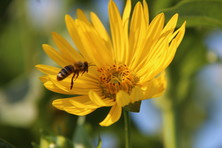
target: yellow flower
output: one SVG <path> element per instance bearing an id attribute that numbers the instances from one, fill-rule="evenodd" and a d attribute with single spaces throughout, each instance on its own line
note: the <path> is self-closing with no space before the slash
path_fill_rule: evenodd
<path id="1" fill-rule="evenodd" d="M 108 126 L 119 120 L 122 112 L 122 108 L 128 106 L 128 110 L 133 110 L 133 106 L 142 100 L 160 96 L 162 95 L 166 87 L 166 83 L 164 71 L 171 62 L 180 43 L 185 33 L 185 21 L 179 29 L 175 30 L 178 18 L 178 14 L 174 15 L 164 27 L 164 14 L 160 12 L 149 24 L 149 16 L 147 4 L 145 0 L 136 4 L 131 17 L 131 1 L 127 0 L 123 15 L 121 16 L 116 4 L 110 0 L 108 7 L 110 26 L 110 35 L 106 30 L 100 20 L 95 13 L 91 12 L 89 20 L 81 10 L 77 10 L 77 18 L 75 19 L 68 15 L 65 16 L 66 24 L 70 35 L 78 50 L 74 49 L 63 37 L 56 33 L 51 34 L 55 43 L 59 50 L 56 50 L 49 45 L 45 44 L 43 46 L 44 51 L 60 66 L 60 68 L 44 65 L 37 65 L 36 67 L 45 74 L 41 79 L 47 89 L 58 93 L 78 96 L 53 100 L 52 104 L 57 108 L 72 114 L 81 116 L 86 115 L 101 107 L 112 107 L 104 120 L 99 124 L 102 126 Z M 68 65 L 72 65 L 77 62 L 83 62 L 87 61 L 90 65 L 87 73 L 80 75 L 74 82 L 73 88 L 70 89 L 72 74 L 61 81 L 57 81 L 56 77 L 61 68 Z"/>

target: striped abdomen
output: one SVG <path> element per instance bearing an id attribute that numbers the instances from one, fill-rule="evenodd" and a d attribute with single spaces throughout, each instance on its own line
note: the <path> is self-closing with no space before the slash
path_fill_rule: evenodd
<path id="1" fill-rule="evenodd" d="M 70 74 L 74 72 L 74 68 L 73 65 L 69 65 L 67 66 L 66 66 L 63 68 L 61 70 L 57 75 L 57 80 L 60 81 L 64 79 L 70 75 Z"/>

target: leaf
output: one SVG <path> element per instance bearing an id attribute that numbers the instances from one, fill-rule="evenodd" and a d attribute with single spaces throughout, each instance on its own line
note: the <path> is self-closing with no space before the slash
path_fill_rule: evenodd
<path id="1" fill-rule="evenodd" d="M 135 112 L 139 112 L 140 110 L 141 101 L 138 101 L 132 104 L 133 103 L 131 103 L 125 106 L 124 109 L 128 110 L 126 111 Z"/>
<path id="2" fill-rule="evenodd" d="M 166 19 L 169 20 L 175 13 L 179 13 L 179 21 L 178 26 L 179 26 L 185 21 L 187 21 L 187 27 L 222 27 L 222 15 L 221 11 L 222 5 L 222 0 L 185 0 L 178 3 L 178 4 L 173 7 L 163 10 L 166 16 Z"/>
<path id="3" fill-rule="evenodd" d="M 148 8 L 151 10 L 149 11 L 156 12 L 157 12 L 163 9 L 170 8 L 168 7 L 172 6 L 173 0 L 154 0 L 156 1 L 152 1 L 151 5 L 150 5 L 150 1 L 149 4 L 150 6 L 153 6 Z"/>

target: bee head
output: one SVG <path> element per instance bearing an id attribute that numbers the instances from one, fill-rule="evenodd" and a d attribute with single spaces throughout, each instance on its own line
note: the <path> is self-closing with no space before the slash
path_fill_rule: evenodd
<path id="1" fill-rule="evenodd" d="M 88 72 L 88 66 L 89 68 L 88 62 L 85 61 L 83 64 L 84 71 Z"/>

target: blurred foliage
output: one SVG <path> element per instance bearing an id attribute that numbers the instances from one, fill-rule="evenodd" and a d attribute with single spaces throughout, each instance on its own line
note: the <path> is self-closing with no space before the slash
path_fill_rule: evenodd
<path id="1" fill-rule="evenodd" d="M 3 148 L 16 148 L 14 146 L 5 141 L 1 139 L 0 140 L 0 147 Z"/>
<path id="2" fill-rule="evenodd" d="M 102 141 L 100 137 L 99 136 L 97 148 L 102 148 Z"/>
<path id="3" fill-rule="evenodd" d="M 183 41 L 179 48 L 174 60 L 168 70 L 170 82 L 168 90 L 166 94 L 166 98 L 169 98 L 168 103 L 170 103 L 169 107 L 170 106 L 175 114 L 176 121 L 176 128 L 179 133 L 176 133 L 179 141 L 177 142 L 179 143 L 178 147 L 193 147 L 187 144 L 191 144 L 190 138 L 191 131 L 196 128 L 196 124 L 199 120 L 198 117 L 201 117 L 197 111 L 195 111 L 196 109 L 189 106 L 193 104 L 192 94 L 194 93 L 194 82 L 196 74 L 204 65 L 208 63 L 206 57 L 207 52 L 203 42 L 204 36 L 201 31 L 191 29 L 186 31 L 186 36 Z M 192 127 L 186 125 L 188 122 L 186 118 L 185 113 L 188 109 L 194 112 L 190 115 L 188 120 Z M 194 40 L 194 38 L 198 38 L 198 40 Z M 163 108 L 168 107 L 163 105 Z M 180 145 L 184 143 L 186 145 Z"/>
<path id="4" fill-rule="evenodd" d="M 77 123 L 76 129 L 74 134 L 74 138 L 73 140 L 76 147 L 78 147 L 80 145 L 83 147 L 89 147 L 93 144 L 90 141 L 89 130 L 90 132 L 90 128 L 88 125 L 88 131 L 86 125 L 85 123 L 84 125 L 85 121 L 85 117 L 79 117 Z"/>
<path id="5" fill-rule="evenodd" d="M 1 31 L 3 26 L 4 28 L 4 23 L 7 22 L 8 18 L 6 13 L 5 13 L 7 10 L 9 6 L 12 1 L 13 0 L 3 0 L 5 1 L 1 1 L 0 10 L 0 25 Z"/>
<path id="6" fill-rule="evenodd" d="M 37 144 L 33 144 L 34 148 L 72 148 L 74 147 L 72 141 L 69 140 L 62 136 L 56 135 L 52 136 L 54 135 L 49 136 L 51 135 L 42 134 L 42 136 L 40 140 L 40 144 L 39 145 Z"/>
<path id="7" fill-rule="evenodd" d="M 49 11 L 56 14 L 56 19 L 42 15 L 38 25 L 32 21 L 37 19 L 32 14 L 30 10 L 35 11 L 42 6 L 43 0 L 7 0 L 1 1 L 0 12 L 0 43 L 1 47 L 0 54 L 1 71 L 0 75 L 0 138 L 5 139 L 0 141 L 0 148 L 6 147 L 11 148 L 14 144 L 17 148 L 36 147 L 42 148 L 48 147 L 52 144 L 58 147 L 65 147 L 69 148 L 78 144 L 88 147 L 92 145 L 100 147 L 104 144 L 102 135 L 107 132 L 116 136 L 118 147 L 124 147 L 124 134 L 123 119 L 108 128 L 101 127 L 97 124 L 104 119 L 109 110 L 106 108 L 99 109 L 86 117 L 86 119 L 77 117 L 58 110 L 52 107 L 51 102 L 54 98 L 65 97 L 51 92 L 43 88 L 38 78 L 41 74 L 34 69 L 34 65 L 41 63 L 52 64 L 43 52 L 41 48 L 41 44 L 51 42 L 51 32 L 58 32 L 66 36 L 65 30 L 64 15 L 68 13 L 74 14 L 74 9 L 78 6 L 83 9 L 96 11 L 95 5 L 100 5 L 100 1 L 92 1 L 69 0 L 62 2 L 54 1 L 54 3 L 47 5 Z M 164 97 L 157 102 L 157 106 L 164 110 L 168 108 L 174 112 L 177 132 L 178 139 L 177 143 L 180 148 L 192 147 L 192 136 L 194 132 L 204 120 L 204 112 L 198 108 L 194 101 L 193 94 L 196 87 L 202 84 L 196 84 L 195 77 L 198 71 L 204 66 L 208 64 L 206 57 L 207 51 L 204 42 L 205 37 L 214 29 L 222 26 L 222 15 L 221 11 L 222 5 L 222 0 L 148 0 L 151 18 L 160 12 L 164 12 L 167 20 L 175 13 L 179 13 L 179 26 L 185 19 L 187 22 L 187 29 L 185 37 L 176 54 L 175 58 L 170 66 L 168 70 L 168 90 Z M 134 124 L 132 124 L 132 147 L 149 147 L 162 148 L 164 144 L 162 140 L 162 133 L 157 133 L 153 135 L 144 135 L 140 133 Z M 60 3 L 59 7 L 51 7 L 56 2 Z M 39 132 L 46 129 L 47 133 Z M 134 5 L 138 0 L 132 0 Z M 33 6 L 33 9 L 27 8 Z"/>
<path id="8" fill-rule="evenodd" d="M 181 25 L 186 19 L 187 23 L 186 26 L 189 27 L 204 27 L 202 26 L 209 27 L 222 27 L 222 16 L 220 12 L 221 10 L 222 5 L 222 1 L 220 0 L 186 0 L 180 2 L 176 5 L 174 7 L 163 10 L 163 11 L 166 15 L 166 19 L 167 17 L 169 19 L 173 14 L 178 13 L 180 14 L 180 19 L 178 25 Z"/>

